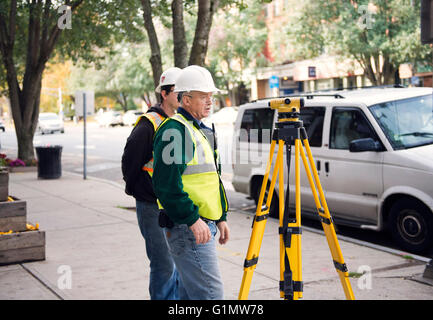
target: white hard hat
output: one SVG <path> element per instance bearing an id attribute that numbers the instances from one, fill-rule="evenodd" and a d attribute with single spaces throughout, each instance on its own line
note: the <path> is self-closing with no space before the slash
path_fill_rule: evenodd
<path id="1" fill-rule="evenodd" d="M 205 92 L 207 93 L 220 91 L 215 86 L 214 82 L 210 73 L 208 70 L 200 66 L 195 65 L 191 65 L 183 69 L 180 74 L 175 84 L 174 92 L 195 91 Z"/>
<path id="2" fill-rule="evenodd" d="M 163 72 L 160 77 L 160 81 L 158 87 L 154 90 L 158 93 L 162 92 L 161 91 L 161 87 L 163 86 L 170 85 L 174 85 L 182 70 L 180 68 L 176 67 L 172 67 Z"/>

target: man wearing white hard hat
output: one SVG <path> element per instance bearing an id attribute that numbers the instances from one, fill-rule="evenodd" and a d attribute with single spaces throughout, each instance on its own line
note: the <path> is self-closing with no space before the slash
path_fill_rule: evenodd
<path id="1" fill-rule="evenodd" d="M 152 184 L 153 164 L 153 137 L 156 130 L 163 120 L 174 115 L 179 105 L 178 94 L 173 92 L 175 82 L 181 71 L 179 68 L 170 68 L 161 74 L 159 86 L 154 90 L 160 95 L 160 103 L 150 108 L 147 113 L 139 118 L 127 140 L 122 158 L 122 166 L 123 178 L 126 184 L 125 191 L 128 195 L 132 195 L 136 200 L 136 210 L 139 228 L 145 240 L 146 252 L 150 262 L 150 268 L 149 291 L 151 299 L 162 300 L 170 300 L 179 299 L 179 279 L 174 262 L 169 252 L 164 232 L 159 226 L 159 210 Z"/>
<path id="2" fill-rule="evenodd" d="M 175 262 L 184 289 L 180 293 L 180 299 L 202 300 L 207 299 L 223 299 L 223 289 L 216 251 L 216 235 L 219 230 L 219 244 L 225 244 L 229 238 L 229 230 L 226 220 L 228 205 L 226 194 L 220 178 L 220 165 L 213 130 L 205 126 L 201 120 L 209 115 L 212 105 L 212 94 L 218 91 L 208 70 L 198 66 L 190 66 L 183 69 L 176 82 L 174 91 L 181 94 L 181 105 L 176 115 L 164 121 L 155 133 L 154 142 L 154 171 L 153 182 L 155 193 L 172 223 L 170 228 L 165 228 L 169 248 Z"/>

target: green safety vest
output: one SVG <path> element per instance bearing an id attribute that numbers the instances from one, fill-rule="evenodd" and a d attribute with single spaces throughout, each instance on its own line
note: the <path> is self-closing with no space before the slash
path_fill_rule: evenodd
<path id="1" fill-rule="evenodd" d="M 212 220 L 219 220 L 223 214 L 223 210 L 228 210 L 227 198 L 216 166 L 218 159 L 218 155 L 214 151 L 205 135 L 181 114 L 177 114 L 170 118 L 183 124 L 190 134 L 194 147 L 194 153 L 192 159 L 187 163 L 187 167 L 182 174 L 183 191 L 187 193 L 192 201 L 198 208 L 199 215 L 204 218 Z"/>

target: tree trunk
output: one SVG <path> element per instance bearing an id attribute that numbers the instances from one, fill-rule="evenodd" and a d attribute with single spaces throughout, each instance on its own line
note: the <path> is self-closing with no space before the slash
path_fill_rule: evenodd
<path id="1" fill-rule="evenodd" d="M 123 111 L 126 112 L 128 108 L 127 103 L 127 95 L 125 93 L 121 92 L 116 98 L 117 102 L 121 105 Z"/>
<path id="2" fill-rule="evenodd" d="M 390 62 L 388 57 L 385 57 L 384 60 L 383 67 L 382 65 L 383 84 L 386 85 L 390 85 L 395 83 L 395 73 L 398 68 L 393 65 L 392 62 Z"/>
<path id="3" fill-rule="evenodd" d="M 19 158 L 25 161 L 32 160 L 35 158 L 34 152 L 33 139 L 37 124 L 40 104 L 40 98 L 42 79 L 42 71 L 39 74 L 35 73 L 29 77 L 29 82 L 24 86 L 20 96 L 20 102 L 17 104 L 11 101 L 11 110 L 14 121 L 18 146 L 18 158 Z"/>
<path id="4" fill-rule="evenodd" d="M 212 25 L 213 15 L 216 11 L 219 4 L 219 0 L 198 0 L 198 14 L 197 21 L 193 43 L 191 50 L 189 61 L 188 65 L 197 65 L 204 66 L 207 52 L 208 46 L 209 33 Z"/>
<path id="5" fill-rule="evenodd" d="M 150 0 L 141 0 L 143 11 L 144 24 L 148 37 L 151 50 L 151 56 L 149 60 L 152 67 L 153 77 L 155 89 L 158 86 L 161 74 L 162 74 L 162 62 L 160 48 L 158 38 L 154 26 L 152 19 L 152 13 Z M 159 95 L 157 95 L 157 99 L 159 99 Z"/>
<path id="6" fill-rule="evenodd" d="M 365 76 L 369 79 L 373 86 L 377 86 L 394 84 L 395 80 L 395 73 L 399 66 L 394 66 L 387 56 L 383 57 L 383 63 L 384 64 L 380 65 L 380 54 L 372 56 L 368 55 L 364 55 L 360 58 L 357 59 L 364 71 Z"/>
<path id="7" fill-rule="evenodd" d="M 48 15 L 52 5 L 51 1 L 28 2 L 29 14 L 27 46 L 25 72 L 23 78 L 22 89 L 20 87 L 13 57 L 15 38 L 17 7 L 17 1 L 11 0 L 8 15 L 4 11 L 0 11 L 0 51 L 6 71 L 10 103 L 12 115 L 14 122 L 18 145 L 18 158 L 24 161 L 30 161 L 35 159 L 34 153 L 33 138 L 36 128 L 39 111 L 42 77 L 45 66 L 60 36 L 61 30 L 55 23 L 50 29 Z M 72 3 L 68 0 L 67 3 L 73 12 L 84 0 L 77 0 Z"/>
<path id="8" fill-rule="evenodd" d="M 175 67 L 184 68 L 187 66 L 187 44 L 186 40 L 184 24 L 183 15 L 183 0 L 173 0 L 171 8 L 172 8 L 173 33 L 174 51 L 174 63 Z"/>

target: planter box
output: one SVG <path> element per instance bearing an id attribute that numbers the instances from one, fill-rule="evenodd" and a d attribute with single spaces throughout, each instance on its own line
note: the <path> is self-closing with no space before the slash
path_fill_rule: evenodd
<path id="1" fill-rule="evenodd" d="M 37 166 L 17 166 L 15 167 L 8 167 L 9 172 L 11 173 L 28 172 L 37 172 Z"/>
<path id="2" fill-rule="evenodd" d="M 8 197 L 9 189 L 8 190 L 9 182 L 9 173 L 7 169 L 3 167 L 1 167 L 0 170 L 0 201 L 7 201 Z"/>
<path id="3" fill-rule="evenodd" d="M 0 235 L 0 265 L 5 265 L 10 264 L 27 262 L 45 260 L 45 232 L 37 230 L 38 231 L 29 231 L 4 235 Z"/>
<path id="4" fill-rule="evenodd" d="M 26 201 L 21 200 L 14 198 L 15 201 L 10 201 L 0 202 L 0 232 L 7 232 L 11 230 L 15 232 L 18 231 L 26 231 Z"/>

